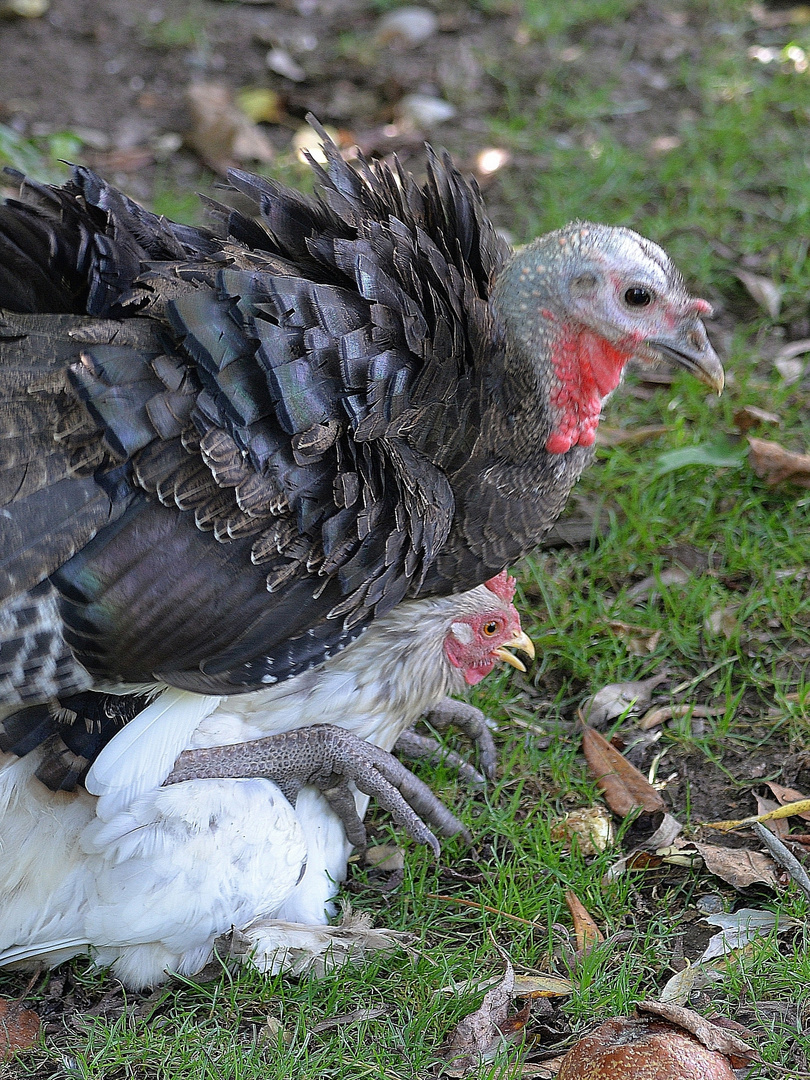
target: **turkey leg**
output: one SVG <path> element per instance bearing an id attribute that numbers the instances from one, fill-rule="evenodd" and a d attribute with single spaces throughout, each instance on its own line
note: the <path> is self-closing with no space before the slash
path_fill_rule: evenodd
<path id="1" fill-rule="evenodd" d="M 423 717 L 424 721 L 440 732 L 444 732 L 451 726 L 458 728 L 478 749 L 481 771 L 477 770 L 456 752 L 445 748 L 434 738 L 418 733 L 413 727 L 407 730 L 398 738 L 395 749 L 399 754 L 411 760 L 427 760 L 433 764 L 445 763 L 456 769 L 461 777 L 475 787 L 483 787 L 486 781 L 494 781 L 497 761 L 496 749 L 491 729 L 491 723 L 482 710 L 470 704 L 446 697 Z"/>
<path id="2" fill-rule="evenodd" d="M 320 790 L 342 821 L 349 841 L 357 847 L 365 847 L 366 835 L 364 826 L 356 811 L 353 795 L 348 785 L 353 782 L 359 790 L 375 798 L 415 841 L 429 845 L 437 858 L 440 853 L 440 845 L 430 826 L 443 836 L 461 835 L 468 843 L 472 838 L 465 827 L 441 802 L 428 787 L 390 754 L 338 727 L 330 725 L 315 725 L 260 739 L 226 746 L 183 751 L 163 786 L 194 779 L 266 777 L 273 780 L 293 806 L 300 788 L 311 785 Z"/>

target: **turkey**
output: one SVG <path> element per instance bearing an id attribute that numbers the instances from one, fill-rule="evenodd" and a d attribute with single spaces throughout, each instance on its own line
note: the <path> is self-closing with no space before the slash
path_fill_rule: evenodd
<path id="1" fill-rule="evenodd" d="M 445 696 L 476 684 L 501 660 L 523 667 L 509 648 L 533 651 L 512 602 L 514 583 L 503 574 L 463 595 L 405 602 L 375 621 L 367 633 L 320 667 L 242 696 L 209 697 L 168 689 L 119 732 L 98 756 L 87 778 L 87 789 L 52 793 L 34 777 L 44 745 L 25 756 L 0 759 L 0 964 L 54 964 L 91 948 L 97 964 L 108 965 L 126 985 L 138 988 L 165 980 L 168 970 L 192 975 L 208 962 L 216 937 L 236 927 L 243 949 L 263 972 L 320 965 L 328 948 L 338 957 L 392 941 L 389 933 L 355 926 L 325 927 L 337 885 L 345 876 L 353 839 L 363 841 L 361 821 L 369 796 L 344 786 L 361 833 L 348 837 L 332 803 L 341 796 L 323 776 L 322 790 L 299 779 L 311 737 L 327 721 L 337 759 L 347 754 L 350 767 L 361 753 L 367 767 L 395 784 L 405 777 L 424 816 L 430 818 L 433 795 L 387 753 L 405 728 L 443 702 Z M 285 779 L 283 762 L 274 762 L 271 774 L 281 779 L 244 778 L 240 756 L 244 746 L 270 744 L 276 753 L 281 738 L 295 767 Z M 202 779 L 210 746 L 234 755 L 234 779 Z M 437 803 L 442 832 L 458 832 L 463 827 Z M 176 713 L 172 726 L 159 723 L 166 708 Z M 365 773 L 357 772 L 358 784 L 366 791 Z"/>
<path id="2" fill-rule="evenodd" d="M 229 181 L 258 218 L 210 202 L 214 231 L 179 226 L 150 214 L 83 167 L 61 188 L 21 181 L 20 196 L 0 208 L 0 498 L 4 518 L 0 583 L 0 749 L 22 755 L 49 741 L 37 772 L 51 787 L 72 786 L 109 736 L 109 724 L 94 721 L 94 690 L 146 692 L 163 685 L 204 695 L 234 695 L 280 683 L 327 661 L 404 600 L 460 593 L 485 582 L 535 546 L 559 514 L 575 481 L 590 461 L 600 412 L 632 357 L 644 364 L 672 359 L 719 392 L 724 375 L 701 322 L 710 305 L 692 297 L 662 249 L 626 228 L 575 222 L 512 253 L 487 219 L 478 189 L 430 150 L 423 185 L 396 165 L 347 163 L 324 135 L 325 169 L 313 163 L 320 191 L 314 198 L 236 170 Z M 144 703 L 123 699 L 120 716 L 127 721 Z"/>

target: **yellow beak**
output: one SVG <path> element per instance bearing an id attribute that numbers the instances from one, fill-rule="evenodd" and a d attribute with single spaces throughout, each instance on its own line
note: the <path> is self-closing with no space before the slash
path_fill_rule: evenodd
<path id="1" fill-rule="evenodd" d="M 535 648 L 531 639 L 522 630 L 495 651 L 495 655 L 502 661 L 525 673 L 527 669 L 521 660 L 508 651 L 510 647 L 519 649 L 531 659 L 535 658 Z"/>

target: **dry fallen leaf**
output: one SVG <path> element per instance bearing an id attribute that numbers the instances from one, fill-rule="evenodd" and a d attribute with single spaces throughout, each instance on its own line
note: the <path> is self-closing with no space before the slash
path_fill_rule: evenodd
<path id="1" fill-rule="evenodd" d="M 560 1056 L 541 1063 L 527 1063 L 522 1065 L 519 1075 L 530 1080 L 553 1080 L 558 1076 L 564 1057 Z"/>
<path id="2" fill-rule="evenodd" d="M 639 711 L 647 707 L 650 703 L 652 691 L 667 678 L 667 674 L 657 674 L 645 680 L 609 684 L 603 687 L 583 703 L 579 711 L 581 720 L 593 727 L 603 727 L 611 720 L 629 711 Z"/>
<path id="3" fill-rule="evenodd" d="M 667 425 L 656 425 L 626 429 L 618 429 L 600 425 L 596 435 L 596 445 L 604 447 L 614 447 L 622 445 L 635 445 L 643 443 L 667 433 L 671 430 Z"/>
<path id="4" fill-rule="evenodd" d="M 704 622 L 704 628 L 707 633 L 713 635 L 722 634 L 727 640 L 731 639 L 738 630 L 740 624 L 735 616 L 741 605 L 734 603 L 730 603 L 715 608 L 707 617 Z"/>
<path id="5" fill-rule="evenodd" d="M 776 442 L 748 437 L 749 459 L 753 472 L 771 487 L 788 481 L 804 488 L 810 487 L 810 455 L 795 453 L 787 450 Z"/>
<path id="6" fill-rule="evenodd" d="M 604 942 L 604 936 L 590 914 L 573 891 L 565 890 L 565 900 L 573 920 L 578 953 L 587 953 L 597 944 Z"/>
<path id="7" fill-rule="evenodd" d="M 690 715 L 697 718 L 715 716 L 722 710 L 712 709 L 705 706 L 686 704 L 657 707 L 647 712 L 638 722 L 638 727 L 644 731 L 650 730 L 672 719 L 679 719 Z"/>
<path id="8" fill-rule="evenodd" d="M 372 1007 L 368 1008 L 362 1008 L 346 1013 L 335 1015 L 310 1027 L 309 1030 L 315 1033 L 319 1033 L 333 1028 L 353 1025 L 383 1016 L 388 1014 L 389 1009 L 384 1007 Z"/>
<path id="9" fill-rule="evenodd" d="M 782 840 L 790 833 L 790 827 L 786 819 L 776 818 L 766 819 L 765 826 L 767 828 Z M 765 798 L 757 794 L 754 795 L 757 805 L 757 815 L 761 817 L 769 814 L 774 810 L 778 808 L 780 804 L 774 800 Z"/>
<path id="10" fill-rule="evenodd" d="M 690 572 L 683 567 L 677 565 L 663 570 L 658 574 L 648 576 L 627 590 L 627 598 L 639 602 L 645 602 L 659 596 L 662 587 L 687 584 L 691 577 Z"/>
<path id="11" fill-rule="evenodd" d="M 755 883 L 761 883 L 775 889 L 779 886 L 775 864 L 770 857 L 762 853 L 745 849 L 733 849 L 716 845 L 694 842 L 694 846 L 702 857 L 708 871 L 737 889 L 744 889 Z"/>
<path id="12" fill-rule="evenodd" d="M 19 1051 L 30 1047 L 39 1039 L 40 1019 L 37 1013 L 27 1008 L 18 1000 L 0 999 L 0 1061 L 8 1061 Z"/>
<path id="13" fill-rule="evenodd" d="M 452 1077 L 463 1077 L 479 1067 L 482 1061 L 491 1060 L 504 1045 L 504 1035 L 501 1030 L 507 1019 L 509 1003 L 513 993 L 515 976 L 511 962 L 505 957 L 506 972 L 502 980 L 486 993 L 479 1009 L 461 1020 L 446 1045 L 444 1055 L 448 1063 L 443 1072 Z"/>
<path id="14" fill-rule="evenodd" d="M 672 1003 L 645 1001 L 637 1004 L 637 1010 L 655 1015 L 664 1019 L 695 1036 L 707 1049 L 714 1050 L 728 1056 L 733 1055 L 747 1062 L 754 1060 L 758 1057 L 757 1052 L 732 1031 L 720 1026 L 691 1010 Z"/>
<path id="15" fill-rule="evenodd" d="M 583 729 L 583 748 L 587 763 L 611 810 L 619 816 L 624 817 L 633 810 L 640 808 L 649 813 L 664 812 L 666 808 L 663 798 L 638 770 L 633 767 L 600 733 L 586 725 Z"/>
<path id="16" fill-rule="evenodd" d="M 624 643 L 628 651 L 632 655 L 644 657 L 655 651 L 662 635 L 662 630 L 653 630 L 647 627 L 632 625 L 615 619 L 608 624 L 611 631 L 617 635 Z"/>
<path id="17" fill-rule="evenodd" d="M 804 801 L 808 797 L 797 790 L 780 785 L 772 781 L 768 781 L 767 784 L 780 805 L 785 805 L 796 802 Z M 810 821 L 810 811 L 794 814 L 804 820 Z"/>
<path id="18" fill-rule="evenodd" d="M 253 122 L 278 123 L 282 118 L 283 114 L 282 103 L 280 95 L 266 87 L 245 87 L 236 94 L 236 103 L 245 115 Z"/>
<path id="19" fill-rule="evenodd" d="M 778 318 L 784 289 L 775 283 L 772 279 L 746 271 L 740 270 L 735 274 L 746 288 L 755 301 L 774 319 Z"/>
<path id="20" fill-rule="evenodd" d="M 782 915 L 777 915 L 770 911 L 744 908 L 732 913 L 719 913 L 706 916 L 703 921 L 711 925 L 720 927 L 720 932 L 712 936 L 698 963 L 704 963 L 743 948 L 758 937 L 766 937 L 775 931 L 783 932 L 798 924 L 798 920 Z"/>
<path id="21" fill-rule="evenodd" d="M 38 18 L 46 13 L 50 5 L 50 0 L 1 0 L 0 5 L 0 17 L 9 17 Z"/>
<path id="22" fill-rule="evenodd" d="M 270 1043 L 276 1045 L 280 1037 L 285 1046 L 290 1045 L 293 1039 L 293 1035 L 291 1031 L 283 1025 L 279 1019 L 273 1016 L 267 1015 L 265 1025 L 259 1033 L 258 1040 L 260 1044 Z"/>
<path id="23" fill-rule="evenodd" d="M 701 969 L 698 965 L 689 964 L 670 978 L 661 990 L 660 998 L 662 1002 L 682 1005 L 688 1001 L 702 974 Z"/>
<path id="24" fill-rule="evenodd" d="M 737 410 L 734 414 L 733 419 L 736 426 L 741 433 L 745 433 L 754 427 L 761 425 L 773 425 L 777 426 L 782 423 L 779 415 L 754 406 L 749 405 Z"/>
<path id="25" fill-rule="evenodd" d="M 364 864 L 385 871 L 398 871 L 404 869 L 404 850 L 394 845 L 375 845 L 367 848 L 364 853 Z"/>
<path id="26" fill-rule="evenodd" d="M 561 976 L 546 974 L 538 975 L 515 975 L 512 993 L 513 997 L 541 998 L 567 996 L 574 992 L 574 985 L 570 980 Z M 460 994 L 468 991 L 485 989 L 503 981 L 500 976 L 494 976 L 486 980 L 463 980 L 435 990 L 433 995 L 444 994 Z"/>
<path id="27" fill-rule="evenodd" d="M 221 83 L 194 83 L 186 88 L 186 99 L 192 121 L 190 130 L 186 133 L 186 141 L 212 169 L 222 174 L 231 168 L 248 161 L 270 162 L 274 155 L 274 148 L 262 131 L 236 104 L 229 88 Z"/>

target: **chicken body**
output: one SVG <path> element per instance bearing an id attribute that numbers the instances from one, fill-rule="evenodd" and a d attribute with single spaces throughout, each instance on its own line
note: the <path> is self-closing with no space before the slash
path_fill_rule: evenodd
<path id="1" fill-rule="evenodd" d="M 403 730 L 451 694 L 477 683 L 512 646 L 525 647 L 510 588 L 481 586 L 461 596 L 403 603 L 325 666 L 252 693 L 230 697 L 209 697 L 169 689 L 129 723 L 101 752 L 87 779 L 89 791 L 50 792 L 34 777 L 45 746 L 22 757 L 0 757 L 0 964 L 56 963 L 90 948 L 99 965 L 110 965 L 126 985 L 138 987 L 163 981 L 166 970 L 193 974 L 209 959 L 215 938 L 234 927 L 243 930 L 255 963 L 264 971 L 306 966 L 333 945 L 339 952 L 363 945 L 364 934 L 324 926 L 351 849 L 342 824 L 322 794 L 310 786 L 301 789 L 293 807 L 271 779 L 197 779 L 163 786 L 180 751 L 242 743 L 327 722 L 389 751 Z M 364 815 L 369 796 L 354 791 L 358 815 Z"/>

